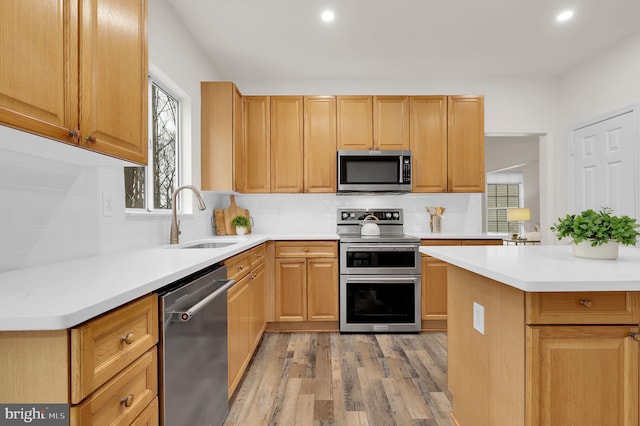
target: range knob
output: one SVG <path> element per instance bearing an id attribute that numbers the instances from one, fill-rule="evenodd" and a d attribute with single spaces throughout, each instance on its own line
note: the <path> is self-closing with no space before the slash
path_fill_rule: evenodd
<path id="1" fill-rule="evenodd" d="M 349 213 L 347 212 L 342 212 L 341 217 L 344 220 L 348 218 L 349 217 Z"/>
<path id="2" fill-rule="evenodd" d="M 399 212 L 394 212 L 393 215 L 394 219 L 399 219 Z"/>
<path id="3" fill-rule="evenodd" d="M 351 212 L 349 215 L 350 218 L 355 218 L 355 216 L 356 216 L 354 212 Z"/>

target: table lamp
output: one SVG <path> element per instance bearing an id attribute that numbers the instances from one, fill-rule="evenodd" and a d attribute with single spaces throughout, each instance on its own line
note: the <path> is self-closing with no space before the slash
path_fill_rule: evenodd
<path id="1" fill-rule="evenodd" d="M 512 234 L 512 239 L 522 239 L 524 235 L 523 223 L 531 219 L 530 210 L 529 208 L 511 208 L 507 210 L 507 222 L 517 222 L 520 224 L 518 229 L 522 231 L 522 233 Z"/>

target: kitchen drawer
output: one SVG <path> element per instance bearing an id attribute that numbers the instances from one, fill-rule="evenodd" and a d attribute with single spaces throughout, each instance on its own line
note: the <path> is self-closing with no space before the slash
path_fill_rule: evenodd
<path id="1" fill-rule="evenodd" d="M 457 246 L 461 245 L 461 241 L 460 240 L 450 239 L 430 239 L 426 240 L 421 240 L 420 246 Z M 425 254 L 421 254 L 422 257 L 432 257 L 430 256 Z"/>
<path id="2" fill-rule="evenodd" d="M 74 406 L 70 408 L 71 426 L 88 425 L 98 426 L 115 424 L 120 425 L 131 425 L 136 419 L 156 398 L 158 385 L 157 376 L 158 372 L 157 351 L 154 347 L 104 385 L 95 392 L 80 405 Z"/>
<path id="3" fill-rule="evenodd" d="M 152 401 L 138 417 L 131 424 L 131 426 L 159 426 L 159 406 L 158 399 L 156 396 Z"/>
<path id="4" fill-rule="evenodd" d="M 264 263 L 266 255 L 266 244 L 262 244 L 249 250 L 250 262 L 252 268 L 256 267 L 259 263 Z"/>
<path id="5" fill-rule="evenodd" d="M 526 293 L 526 324 L 636 324 L 640 322 L 640 292 L 555 292 L 553 293 Z"/>
<path id="6" fill-rule="evenodd" d="M 498 245 L 502 246 L 503 244 L 503 240 L 501 239 L 471 239 L 469 240 L 463 240 L 461 241 L 461 245 L 466 246 L 479 246 Z"/>
<path id="7" fill-rule="evenodd" d="M 137 358 L 146 352 L 158 342 L 158 304 L 157 295 L 151 294 L 91 320 L 71 330 L 71 403 L 78 403 L 96 389 L 105 383 Z"/>
<path id="8" fill-rule="evenodd" d="M 276 257 L 281 258 L 286 258 L 325 257 L 330 258 L 337 257 L 338 250 L 336 241 L 289 241 L 285 242 L 276 242 Z"/>
<path id="9" fill-rule="evenodd" d="M 242 278 L 248 274 L 251 268 L 251 257 L 248 251 L 246 251 L 224 261 L 224 263 L 227 267 L 227 273 L 228 279 L 232 279 L 237 282 L 241 280 Z"/>
<path id="10" fill-rule="evenodd" d="M 426 240 L 421 240 L 420 246 L 457 246 L 461 245 L 461 240 L 453 239 L 428 239 Z"/>

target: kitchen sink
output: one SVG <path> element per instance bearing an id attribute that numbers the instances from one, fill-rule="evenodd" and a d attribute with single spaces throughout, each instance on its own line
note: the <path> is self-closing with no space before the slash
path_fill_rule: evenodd
<path id="1" fill-rule="evenodd" d="M 189 249 L 208 248 L 221 248 L 236 244 L 238 243 L 236 242 L 199 242 L 201 243 L 196 243 L 188 245 L 180 246 L 179 248 Z"/>

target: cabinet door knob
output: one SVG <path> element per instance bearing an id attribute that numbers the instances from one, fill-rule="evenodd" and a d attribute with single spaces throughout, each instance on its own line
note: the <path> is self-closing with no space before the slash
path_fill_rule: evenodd
<path id="1" fill-rule="evenodd" d="M 126 407 L 131 407 L 131 406 L 133 403 L 134 399 L 134 395 L 133 394 L 129 394 L 125 396 L 124 396 L 120 399 L 120 403 L 124 405 Z"/>
<path id="2" fill-rule="evenodd" d="M 93 143 L 97 141 L 96 140 L 95 136 L 91 135 L 87 136 L 83 139 L 87 142 Z"/>
<path id="3" fill-rule="evenodd" d="M 128 345 L 133 343 L 135 339 L 135 336 L 133 332 L 130 332 L 125 335 L 122 335 L 120 339 L 120 340 Z"/>
<path id="4" fill-rule="evenodd" d="M 77 129 L 73 129 L 75 130 L 70 130 L 68 134 L 69 134 L 69 136 L 77 140 L 80 138 L 79 130 Z"/>
<path id="5" fill-rule="evenodd" d="M 592 307 L 593 303 L 590 299 L 582 299 L 581 301 L 580 299 L 580 304 L 587 308 L 588 308 Z"/>
<path id="6" fill-rule="evenodd" d="M 306 252 L 309 252 L 309 248 L 304 248 L 305 253 Z"/>
<path id="7" fill-rule="evenodd" d="M 239 265 L 237 268 L 238 271 L 242 271 L 244 269 L 242 265 Z"/>

